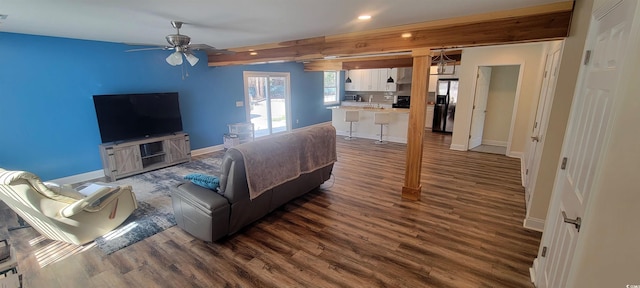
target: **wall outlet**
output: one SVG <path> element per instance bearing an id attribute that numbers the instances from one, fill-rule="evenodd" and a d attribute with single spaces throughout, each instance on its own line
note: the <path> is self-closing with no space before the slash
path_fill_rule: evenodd
<path id="1" fill-rule="evenodd" d="M 236 107 L 242 107 L 244 106 L 244 102 L 242 101 L 236 101 Z"/>
<path id="2" fill-rule="evenodd" d="M 296 124 L 299 124 L 299 119 L 296 119 Z"/>

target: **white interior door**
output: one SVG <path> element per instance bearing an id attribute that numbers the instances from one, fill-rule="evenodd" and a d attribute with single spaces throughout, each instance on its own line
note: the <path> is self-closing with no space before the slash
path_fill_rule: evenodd
<path id="1" fill-rule="evenodd" d="M 472 149 L 482 144 L 482 141 L 485 117 L 490 83 L 492 68 L 483 66 L 478 68 L 478 72 L 475 92 L 470 133 L 468 149 Z"/>
<path id="2" fill-rule="evenodd" d="M 567 158 L 565 168 L 558 171 L 557 179 L 553 194 L 552 204 L 548 218 L 551 224 L 546 226 L 544 231 L 542 245 L 547 247 L 547 255 L 541 263 L 542 279 L 537 280 L 538 287 L 566 287 L 568 277 L 570 273 L 575 249 L 578 240 L 579 230 L 574 224 L 565 223 L 564 215 L 573 220 L 586 217 L 585 211 L 601 156 L 601 149 L 607 136 L 616 86 L 620 75 L 620 67 L 628 53 L 637 53 L 637 51 L 625 51 L 626 44 L 637 0 L 626 0 L 593 21 L 590 29 L 591 63 L 582 69 L 584 73 L 573 100 L 572 110 L 562 153 Z"/>
<path id="3" fill-rule="evenodd" d="M 534 190 L 538 169 L 540 163 L 544 138 L 546 131 L 552 99 L 555 91 L 557 75 L 560 60 L 562 45 L 555 45 L 548 53 L 546 59 L 544 77 L 543 83 L 537 107 L 536 116 L 527 153 L 525 185 L 525 197 L 527 205 L 527 212 L 529 207 L 531 194 Z"/>

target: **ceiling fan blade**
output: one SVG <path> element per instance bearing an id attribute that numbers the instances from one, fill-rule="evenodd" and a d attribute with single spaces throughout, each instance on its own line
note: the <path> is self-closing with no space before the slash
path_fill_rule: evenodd
<path id="1" fill-rule="evenodd" d="M 192 44 L 188 45 L 190 50 L 203 50 L 207 52 L 209 54 L 235 54 L 235 52 L 224 49 L 218 49 L 212 46 L 205 44 Z"/>
<path id="2" fill-rule="evenodd" d="M 191 50 L 218 50 L 214 47 L 206 44 L 192 44 L 188 45 Z"/>

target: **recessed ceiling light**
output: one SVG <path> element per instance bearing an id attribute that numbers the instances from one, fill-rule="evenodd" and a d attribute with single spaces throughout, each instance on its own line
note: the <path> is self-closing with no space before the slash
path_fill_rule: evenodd
<path id="1" fill-rule="evenodd" d="M 359 18 L 357 19 L 362 20 L 369 20 L 371 19 L 371 15 L 361 15 L 357 17 Z"/>
<path id="2" fill-rule="evenodd" d="M 408 38 L 412 37 L 412 34 L 410 33 L 405 33 L 401 34 L 401 37 L 404 38 Z"/>
<path id="3" fill-rule="evenodd" d="M 249 53 L 251 56 L 254 56 L 258 54 L 258 53 L 254 51 Z"/>

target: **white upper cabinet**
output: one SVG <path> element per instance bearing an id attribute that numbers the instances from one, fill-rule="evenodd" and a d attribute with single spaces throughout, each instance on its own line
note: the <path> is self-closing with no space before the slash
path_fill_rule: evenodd
<path id="1" fill-rule="evenodd" d="M 436 92 L 437 82 L 439 78 L 438 75 L 434 75 L 436 72 L 437 74 L 437 66 L 431 66 L 430 68 L 430 72 L 429 83 L 428 92 Z"/>
<path id="2" fill-rule="evenodd" d="M 369 69 L 349 70 L 348 75 L 352 82 L 353 83 L 345 83 L 345 91 L 397 91 L 397 86 L 395 82 L 397 79 L 397 68 L 392 69 Z M 390 76 L 394 79 L 394 83 L 386 83 Z"/>
<path id="3" fill-rule="evenodd" d="M 357 83 L 359 83 L 358 75 L 360 70 L 349 70 L 351 71 L 347 71 L 346 74 L 347 78 L 351 80 L 351 83 L 345 83 L 345 90 L 348 91 L 358 91 L 357 88 L 358 88 Z"/>
<path id="4" fill-rule="evenodd" d="M 398 69 L 395 68 L 391 69 L 377 69 L 381 71 L 379 71 L 378 86 L 379 90 L 376 91 L 396 91 L 397 89 L 397 85 L 398 75 L 397 70 Z M 394 81 L 394 83 L 387 83 L 388 77 L 392 77 Z"/>

